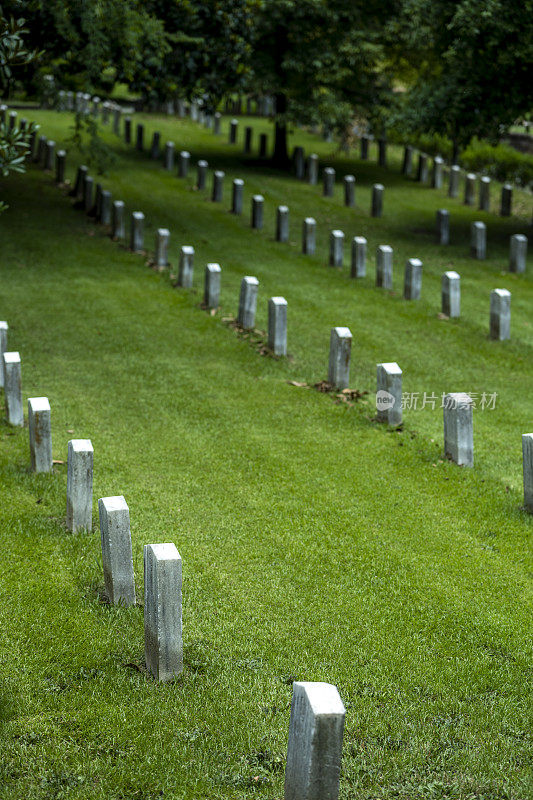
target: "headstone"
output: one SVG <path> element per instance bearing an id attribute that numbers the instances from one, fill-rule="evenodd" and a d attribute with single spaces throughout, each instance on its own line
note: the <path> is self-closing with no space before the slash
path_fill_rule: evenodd
<path id="1" fill-rule="evenodd" d="M 352 239 L 351 262 L 351 277 L 354 278 L 365 277 L 366 273 L 366 263 L 367 241 L 365 237 L 357 236 Z"/>
<path id="2" fill-rule="evenodd" d="M 526 236 L 521 234 L 515 234 L 510 237 L 510 256 L 509 269 L 511 272 L 522 273 L 526 272 L 526 266 L 527 248 L 528 240 Z"/>
<path id="3" fill-rule="evenodd" d="M 138 123 L 136 129 L 136 150 L 142 152 L 144 147 L 144 126 L 142 123 Z"/>
<path id="4" fill-rule="evenodd" d="M 437 211 L 436 216 L 437 240 L 440 245 L 449 245 L 449 212 L 445 209 L 441 209 Z"/>
<path id="5" fill-rule="evenodd" d="M 409 300 L 419 300 L 421 295 L 422 275 L 422 261 L 416 258 L 409 258 L 406 263 L 404 281 L 404 299 Z"/>
<path id="6" fill-rule="evenodd" d="M 438 189 L 442 188 L 443 182 L 443 170 L 444 162 L 441 156 L 435 156 L 433 164 L 432 177 L 431 184 L 432 188 Z"/>
<path id="7" fill-rule="evenodd" d="M 134 252 L 139 252 L 143 250 L 144 246 L 144 214 L 141 212 L 132 212 L 131 218 L 130 239 L 130 249 Z"/>
<path id="8" fill-rule="evenodd" d="M 218 170 L 213 173 L 212 202 L 222 202 L 223 196 L 223 185 L 225 174 L 223 171 Z"/>
<path id="9" fill-rule="evenodd" d="M 402 167 L 402 174 L 407 177 L 411 176 L 413 164 L 413 148 L 408 145 L 404 147 L 404 151 Z"/>
<path id="10" fill-rule="evenodd" d="M 206 265 L 205 273 L 204 294 L 204 305 L 210 309 L 217 309 L 219 305 L 221 276 L 221 269 L 219 264 L 215 263 L 210 263 Z"/>
<path id="11" fill-rule="evenodd" d="M 96 187 L 94 204 L 87 213 L 89 217 L 94 217 L 96 221 L 99 219 L 101 206 L 101 196 L 102 188 L 101 183 L 97 182 Z"/>
<path id="12" fill-rule="evenodd" d="M 156 161 L 160 155 L 160 132 L 156 130 L 153 134 L 151 148 L 151 158 Z"/>
<path id="13" fill-rule="evenodd" d="M 311 185 L 316 185 L 318 181 L 318 174 L 319 162 L 318 155 L 314 154 L 310 154 L 307 160 L 307 182 Z"/>
<path id="14" fill-rule="evenodd" d="M 167 228 L 159 228 L 156 233 L 155 250 L 155 262 L 158 267 L 166 267 L 168 264 L 168 248 L 170 232 Z"/>
<path id="15" fill-rule="evenodd" d="M 369 154 L 369 136 L 363 135 L 360 142 L 361 148 L 361 160 L 368 160 Z"/>
<path id="16" fill-rule="evenodd" d="M 52 450 L 51 427 L 51 411 L 48 399 L 44 397 L 30 398 L 28 402 L 29 439 L 31 468 L 33 472 L 48 472 L 52 471 Z"/>
<path id="17" fill-rule="evenodd" d="M 349 384 L 350 357 L 351 351 L 352 335 L 348 327 L 336 327 L 331 329 L 329 360 L 328 380 L 331 385 L 339 389 L 348 388 Z"/>
<path id="18" fill-rule="evenodd" d="M 482 260 L 486 258 L 486 227 L 485 223 L 478 221 L 471 223 L 471 253 L 472 257 Z"/>
<path id="19" fill-rule="evenodd" d="M 177 113 L 179 118 L 184 118 L 186 115 L 186 105 L 183 99 L 181 99 L 181 98 L 177 100 Z"/>
<path id="20" fill-rule="evenodd" d="M 98 117 L 99 111 L 100 102 L 100 98 L 96 96 L 92 98 L 92 114 L 94 117 Z"/>
<path id="21" fill-rule="evenodd" d="M 113 113 L 113 131 L 115 135 L 120 136 L 120 125 L 122 113 L 122 109 L 118 106 L 115 106 Z"/>
<path id="22" fill-rule="evenodd" d="M 207 178 L 208 162 L 202 159 L 198 161 L 197 166 L 197 190 L 204 190 L 206 186 Z"/>
<path id="23" fill-rule="evenodd" d="M 112 230 L 111 235 L 113 239 L 118 240 L 125 238 L 125 206 L 123 201 L 117 200 L 113 202 L 112 225 Z"/>
<path id="24" fill-rule="evenodd" d="M 19 129 L 21 132 L 25 132 L 26 131 L 28 122 L 26 118 L 21 118 L 19 125 Z"/>
<path id="25" fill-rule="evenodd" d="M 339 230 L 333 230 L 330 234 L 330 243 L 329 266 L 342 267 L 343 263 L 344 237 L 344 233 Z"/>
<path id="26" fill-rule="evenodd" d="M 287 353 L 287 301 L 282 297 L 271 297 L 268 303 L 268 346 L 276 356 L 285 356 Z"/>
<path id="27" fill-rule="evenodd" d="M 458 318 L 460 315 L 460 275 L 455 271 L 446 271 L 442 278 L 442 313 L 446 316 L 452 318 Z"/>
<path id="28" fill-rule="evenodd" d="M 443 404 L 444 430 L 444 450 L 446 456 L 459 465 L 473 467 L 473 405 L 471 397 L 465 393 L 450 393 L 445 396 Z"/>
<path id="29" fill-rule="evenodd" d="M 222 116 L 219 111 L 214 114 L 214 134 L 216 135 L 220 135 L 221 133 L 221 122 Z"/>
<path id="30" fill-rule="evenodd" d="M 5 351 L 3 354 L 3 366 L 4 388 L 7 422 L 13 426 L 24 426 L 23 412 L 21 381 L 21 361 L 19 353 L 15 351 Z"/>
<path id="31" fill-rule="evenodd" d="M 65 180 L 66 151 L 63 150 L 59 150 L 56 155 L 56 183 L 63 184 Z"/>
<path id="32" fill-rule="evenodd" d="M 8 343 L 8 333 L 9 327 L 7 321 L 0 321 L 0 387 L 4 387 L 4 373 L 3 354 L 7 351 Z"/>
<path id="33" fill-rule="evenodd" d="M 468 173 L 465 178 L 465 182 L 464 205 L 474 206 L 475 202 L 476 178 L 475 173 Z"/>
<path id="34" fill-rule="evenodd" d="M 423 153 L 419 153 L 418 160 L 417 177 L 417 181 L 422 183 L 426 183 L 428 178 L 428 158 L 427 154 Z"/>
<path id="35" fill-rule="evenodd" d="M 229 144 L 236 144 L 237 139 L 238 125 L 238 120 L 234 119 L 230 120 L 229 139 Z"/>
<path id="36" fill-rule="evenodd" d="M 343 180 L 344 188 L 344 202 L 345 206 L 350 207 L 355 207 L 355 177 L 352 175 L 346 175 Z"/>
<path id="37" fill-rule="evenodd" d="M 71 91 L 67 91 L 66 94 L 66 110 L 69 111 L 73 111 L 74 107 L 74 93 Z"/>
<path id="38" fill-rule="evenodd" d="M 112 208 L 111 204 L 112 200 L 112 195 L 110 191 L 106 190 L 102 190 L 101 197 L 100 215 L 99 220 L 103 225 L 110 225 L 111 223 Z"/>
<path id="39" fill-rule="evenodd" d="M 183 288 L 192 288 L 193 284 L 194 258 L 194 247 L 190 246 L 181 246 L 178 279 L 178 283 L 177 285 Z"/>
<path id="40" fill-rule="evenodd" d="M 125 143 L 130 145 L 131 141 L 131 128 L 132 122 L 131 117 L 126 117 L 124 121 L 124 131 Z"/>
<path id="41" fill-rule="evenodd" d="M 259 158 L 266 158 L 268 154 L 268 138 L 266 133 L 261 133 L 259 141 L 260 144 L 259 149 Z"/>
<path id="42" fill-rule="evenodd" d="M 373 217 L 382 217 L 383 207 L 384 186 L 381 184 L 374 184 L 372 192 L 371 215 Z"/>
<path id="43" fill-rule="evenodd" d="M 377 419 L 381 422 L 385 422 L 391 426 L 399 426 L 402 422 L 402 371 L 396 362 L 389 362 L 377 364 L 377 392 L 376 397 Z"/>
<path id="44" fill-rule="evenodd" d="M 311 217 L 304 218 L 303 227 L 303 235 L 302 250 L 303 254 L 310 255 L 315 254 L 316 248 L 316 220 Z"/>
<path id="45" fill-rule="evenodd" d="M 335 179 L 335 170 L 330 167 L 326 167 L 323 172 L 323 195 L 326 197 L 332 197 L 334 193 Z"/>
<path id="46" fill-rule="evenodd" d="M 512 208 L 512 185 L 508 183 L 503 185 L 501 192 L 500 215 L 503 216 L 510 216 Z"/>
<path id="47" fill-rule="evenodd" d="M 243 329 L 252 329 L 255 325 L 255 320 L 257 297 L 259 283 L 257 278 L 252 276 L 245 276 L 242 280 L 240 290 L 238 316 L 237 321 Z"/>
<path id="48" fill-rule="evenodd" d="M 381 245 L 377 247 L 376 260 L 376 286 L 386 289 L 392 290 L 393 286 L 393 250 L 391 246 L 387 245 Z"/>
<path id="49" fill-rule="evenodd" d="M 381 138 L 378 141 L 378 165 L 381 167 L 387 167 L 387 143 L 385 139 Z"/>
<path id="50" fill-rule="evenodd" d="M 181 151 L 180 154 L 179 159 L 178 176 L 181 178 L 186 178 L 188 175 L 191 155 L 188 151 Z"/>
<path id="51" fill-rule="evenodd" d="M 285 243 L 289 242 L 289 208 L 285 205 L 280 205 L 277 210 L 276 227 L 276 241 Z"/>
<path id="52" fill-rule="evenodd" d="M 52 171 L 54 167 L 55 153 L 55 142 L 52 140 L 47 140 L 46 145 L 45 157 L 44 164 L 44 168 L 47 170 Z"/>
<path id="53" fill-rule="evenodd" d="M 241 215 L 243 211 L 243 201 L 244 181 L 241 179 L 234 179 L 232 186 L 232 203 L 231 212 L 236 215 Z"/>
<path id="54" fill-rule="evenodd" d="M 250 154 L 252 150 L 252 142 L 253 128 L 250 126 L 245 127 L 244 150 L 244 154 Z"/>
<path id="55" fill-rule="evenodd" d="M 255 195 L 252 197 L 251 212 L 251 227 L 255 229 L 263 229 L 263 220 L 264 200 L 263 196 L 259 195 Z"/>
<path id="56" fill-rule="evenodd" d="M 174 167 L 174 155 L 175 147 L 174 142 L 167 141 L 165 145 L 164 157 L 163 164 L 163 168 L 168 171 L 172 171 Z"/>
<path id="57" fill-rule="evenodd" d="M 198 105 L 196 101 L 192 101 L 190 107 L 190 117 L 191 121 L 198 122 L 199 110 Z"/>
<path id="58" fill-rule="evenodd" d="M 482 176 L 480 180 L 479 191 L 479 209 L 485 211 L 490 211 L 490 187 L 491 181 L 490 177 L 486 176 Z"/>
<path id="59" fill-rule="evenodd" d="M 522 434 L 523 471 L 524 505 L 529 512 L 533 512 L 533 433 Z"/>
<path id="60" fill-rule="evenodd" d="M 294 681 L 293 686 L 284 790 L 284 800 L 338 800 L 345 713 L 345 709 L 336 687 L 328 683 Z"/>
<path id="61" fill-rule="evenodd" d="M 293 163 L 296 179 L 303 180 L 305 173 L 305 161 L 304 148 L 301 146 L 295 146 L 293 153 Z"/>
<path id="62" fill-rule="evenodd" d="M 91 176 L 87 175 L 84 180 L 83 195 L 83 210 L 87 213 L 92 209 L 93 205 L 93 196 L 94 180 Z"/>
<path id="63" fill-rule="evenodd" d="M 496 289 L 491 292 L 490 299 L 490 338 L 501 341 L 506 340 L 510 338 L 510 324 L 511 312 L 510 308 L 511 300 L 511 293 L 505 289 Z"/>
<path id="64" fill-rule="evenodd" d="M 183 671 L 182 612 L 182 561 L 174 543 L 144 545 L 144 609 L 145 659 L 147 670 L 157 681 L 171 681 Z"/>
<path id="65" fill-rule="evenodd" d="M 16 125 L 17 112 L 15 111 L 10 111 L 9 114 L 8 130 L 11 131 L 15 129 Z"/>
<path id="66" fill-rule="evenodd" d="M 113 496 L 99 499 L 98 503 L 101 540 L 101 545 L 105 590 L 110 604 L 114 605 L 135 606 L 136 600 L 131 538 L 129 508 L 123 496 Z"/>
<path id="67" fill-rule="evenodd" d="M 85 179 L 88 174 L 88 169 L 85 165 L 78 166 L 74 188 L 70 193 L 77 201 L 81 201 L 83 199 L 84 185 Z"/>
<path id="68" fill-rule="evenodd" d="M 91 441 L 86 439 L 76 439 L 68 441 L 67 492 L 67 508 L 66 521 L 67 529 L 74 532 L 83 529 L 90 531 L 92 527 L 92 502 L 93 480 L 93 447 Z"/>
<path id="69" fill-rule="evenodd" d="M 60 112 L 65 110 L 65 104 L 66 106 L 65 97 L 66 94 L 64 90 L 59 90 L 58 95 L 57 110 Z"/>
<path id="70" fill-rule="evenodd" d="M 110 106 L 109 102 L 104 102 L 102 105 L 102 120 L 103 124 L 107 125 L 109 121 L 109 118 Z"/>
<path id="71" fill-rule="evenodd" d="M 39 164 L 44 164 L 45 155 L 46 151 L 46 144 L 47 140 L 46 137 L 41 135 L 38 139 L 37 149 L 33 161 Z"/>

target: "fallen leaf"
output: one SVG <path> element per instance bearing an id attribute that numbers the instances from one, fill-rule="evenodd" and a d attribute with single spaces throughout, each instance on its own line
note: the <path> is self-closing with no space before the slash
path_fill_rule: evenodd
<path id="1" fill-rule="evenodd" d="M 54 458 L 52 463 L 56 465 L 61 465 L 65 464 L 65 461 L 63 460 L 55 459 Z"/>
<path id="2" fill-rule="evenodd" d="M 309 388 L 309 386 L 306 382 L 302 382 L 291 380 L 289 380 L 285 382 L 287 383 L 287 384 L 301 388 Z"/>

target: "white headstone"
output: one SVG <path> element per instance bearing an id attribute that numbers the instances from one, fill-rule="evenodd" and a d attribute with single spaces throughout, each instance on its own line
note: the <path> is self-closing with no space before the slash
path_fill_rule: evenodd
<path id="1" fill-rule="evenodd" d="M 35 472 L 48 472 L 52 471 L 53 465 L 52 448 L 51 425 L 51 411 L 49 402 L 46 397 L 28 398 L 28 414 L 31 470 Z"/>
<path id="2" fill-rule="evenodd" d="M 178 278 L 178 286 L 185 288 L 192 288 L 193 284 L 194 254 L 194 247 L 190 246 L 182 246 L 180 253 L 179 271 Z"/>
<path id="3" fill-rule="evenodd" d="M 496 289 L 491 292 L 490 299 L 490 338 L 502 341 L 510 338 L 510 321 L 511 313 L 510 309 L 511 299 L 511 293 L 505 289 Z"/>
<path id="4" fill-rule="evenodd" d="M 455 271 L 447 271 L 442 278 L 442 313 L 451 318 L 458 318 L 460 315 L 460 275 Z"/>
<path id="5" fill-rule="evenodd" d="M 5 351 L 3 355 L 4 387 L 7 420 L 10 425 L 22 427 L 24 423 L 22 399 L 21 378 L 21 361 L 19 353 L 15 351 Z"/>
<path id="6" fill-rule="evenodd" d="M 285 356 L 287 353 L 287 301 L 282 297 L 271 297 L 268 303 L 268 345 L 275 355 Z"/>
<path id="7" fill-rule="evenodd" d="M 377 364 L 377 392 L 376 397 L 377 419 L 392 426 L 399 426 L 402 422 L 402 371 L 396 362 L 389 362 Z"/>
<path id="8" fill-rule="evenodd" d="M 66 524 L 68 529 L 74 532 L 83 529 L 90 531 L 92 527 L 92 502 L 93 480 L 93 447 L 90 440 L 80 439 L 76 439 L 68 441 L 67 492 L 67 507 Z"/>
<path id="9" fill-rule="evenodd" d="M 457 464 L 469 467 L 473 467 L 473 405 L 470 396 L 465 393 L 451 393 L 445 395 L 443 405 L 444 427 L 444 445 L 445 455 Z"/>
<path id="10" fill-rule="evenodd" d="M 182 561 L 174 543 L 144 545 L 144 611 L 145 659 L 148 672 L 158 681 L 170 681 L 179 675 L 183 670 L 182 613 Z"/>
<path id="11" fill-rule="evenodd" d="M 252 276 L 246 276 L 242 279 L 240 291 L 238 315 L 237 319 L 242 328 L 247 329 L 252 329 L 255 325 L 255 319 L 257 298 L 259 282 L 257 278 Z"/>
<path id="12" fill-rule="evenodd" d="M 98 503 L 101 538 L 101 545 L 105 588 L 107 596 L 111 604 L 116 605 L 135 606 L 136 600 L 131 538 L 129 508 L 123 496 L 113 496 L 99 499 Z"/>
<path id="13" fill-rule="evenodd" d="M 331 330 L 330 343 L 328 380 L 330 384 L 339 389 L 348 388 L 349 384 L 350 357 L 351 353 L 352 335 L 349 327 L 336 327 Z"/>
<path id="14" fill-rule="evenodd" d="M 387 245 L 381 245 L 377 247 L 376 260 L 376 286 L 386 289 L 392 290 L 393 286 L 393 250 L 391 246 Z"/>

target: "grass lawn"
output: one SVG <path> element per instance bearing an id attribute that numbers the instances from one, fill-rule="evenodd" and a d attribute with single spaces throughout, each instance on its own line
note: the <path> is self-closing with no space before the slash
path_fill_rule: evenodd
<path id="1" fill-rule="evenodd" d="M 334 198 L 243 156 L 222 138 L 188 121 L 138 115 L 154 131 L 227 173 L 223 204 L 194 189 L 195 170 L 182 181 L 106 132 L 119 158 L 101 182 L 131 211 L 143 210 L 149 251 L 158 227 L 170 228 L 172 271 L 183 243 L 195 246 L 195 289 L 181 291 L 87 218 L 40 168 L 4 181 L 2 197 L 11 207 L 0 218 L 2 261 L 0 318 L 9 321 L 9 347 L 21 352 L 24 398 L 45 395 L 51 402 L 54 458 L 65 461 L 69 438 L 91 438 L 95 451 L 93 532 L 73 535 L 65 531 L 66 464 L 56 466 L 53 475 L 30 475 L 27 430 L 0 425 L 0 526 L 4 556 L 0 565 L 0 798 L 111 800 L 282 798 L 292 680 L 324 680 L 337 685 L 347 709 L 341 800 L 525 800 L 532 796 L 532 543 L 533 519 L 522 507 L 521 433 L 533 431 L 533 288 L 531 257 L 526 275 L 507 273 L 509 235 L 530 232 L 531 198 L 518 192 L 512 219 L 478 211 L 399 176 L 400 149 L 390 149 L 391 170 L 335 154 L 334 147 L 303 131 L 292 137 L 338 171 L 357 175 L 357 209 L 344 208 L 339 183 Z M 185 670 L 180 680 L 158 686 L 143 670 L 143 608 L 113 608 L 101 603 L 102 573 L 96 499 L 123 493 L 130 508 L 138 596 L 142 599 L 142 546 L 152 542 L 175 542 L 183 560 Z M 260 279 L 257 328 L 266 329 L 268 297 L 281 294 L 288 300 L 288 359 L 260 356 L 260 337 L 241 339 L 224 320 L 236 314 L 240 280 L 246 274 Z M 474 411 L 475 467 L 470 471 L 443 460 L 441 395 L 448 390 L 497 394 L 495 407 Z M 347 324 L 353 333 L 351 387 L 370 393 L 352 405 L 287 381 L 313 384 L 326 378 L 330 328 Z M 403 369 L 403 392 L 419 394 L 418 408 L 406 409 L 403 431 L 393 432 L 374 420 L 375 369 L 379 361 L 397 361 Z M 350 237 L 365 234 L 370 245 L 366 279 L 350 279 L 347 254 L 343 270 L 327 267 L 328 232 L 337 227 Z M 498 286 L 512 291 L 512 339 L 500 343 L 488 339 L 490 291 Z M 450 268 L 462 275 L 462 314 L 459 320 L 439 319 L 441 274 Z M 221 310 L 213 317 L 200 309 L 204 264 L 214 261 L 222 266 Z M 379 243 L 394 247 L 394 292 L 375 289 L 374 252 Z M 408 257 L 422 258 L 424 269 L 421 301 L 402 300 L 403 265 Z M 488 259 L 482 262 L 469 258 L 469 223 L 478 219 L 488 223 Z M 34 111 L 44 134 L 64 144 L 70 117 Z M 300 255 L 301 220 L 310 214 L 317 219 L 317 256 Z M 291 208 L 291 244 L 274 242 L 275 208 L 283 202 Z M 450 209 L 452 245 L 434 244 L 435 211 Z M 265 230 L 250 230 L 249 198 L 258 191 L 265 196 Z M 245 215 L 228 213 L 232 177 L 245 179 Z M 386 187 L 383 219 L 369 218 L 371 185 L 379 179 Z M 67 171 L 71 181 L 81 157 L 70 150 Z M 437 396 L 436 408 L 421 408 L 423 393 Z M 255 141 L 269 123 L 253 119 Z"/>

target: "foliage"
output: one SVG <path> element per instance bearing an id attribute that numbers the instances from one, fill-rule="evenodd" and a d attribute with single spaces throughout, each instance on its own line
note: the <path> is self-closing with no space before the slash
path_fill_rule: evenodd
<path id="1" fill-rule="evenodd" d="M 25 131 L 21 131 L 19 127 L 14 127 L 10 130 L 7 124 L 3 123 L 0 126 L 0 170 L 2 175 L 6 176 L 11 172 L 16 172 L 21 173 L 25 171 L 25 160 L 29 145 L 28 140 L 31 133 L 38 130 L 38 126 L 32 123 L 27 127 Z"/>
<path id="2" fill-rule="evenodd" d="M 533 188 L 533 156 L 519 152 L 509 145 L 502 143 L 495 146 L 485 141 L 474 138 L 467 148 L 461 153 L 460 162 L 464 167 L 470 170 L 484 173 L 502 182 L 507 181 L 523 186 Z"/>
<path id="3" fill-rule="evenodd" d="M 5 15 L 2 7 L 0 5 L 0 84 L 4 92 L 12 76 L 12 69 L 27 64 L 37 59 L 38 54 L 37 50 L 29 51 L 23 39 L 23 35 L 27 34 L 28 30 L 25 26 L 26 22 L 24 18 L 9 18 Z M 15 8 L 19 9 L 21 3 L 14 3 Z"/>
<path id="4" fill-rule="evenodd" d="M 103 141 L 99 134 L 99 128 L 97 122 L 92 115 L 88 115 L 78 112 L 75 116 L 72 135 L 67 140 L 68 143 L 72 143 L 78 151 L 86 156 L 85 159 L 89 166 L 93 166 L 99 175 L 105 174 L 110 167 L 116 162 L 116 156 L 110 146 Z"/>

